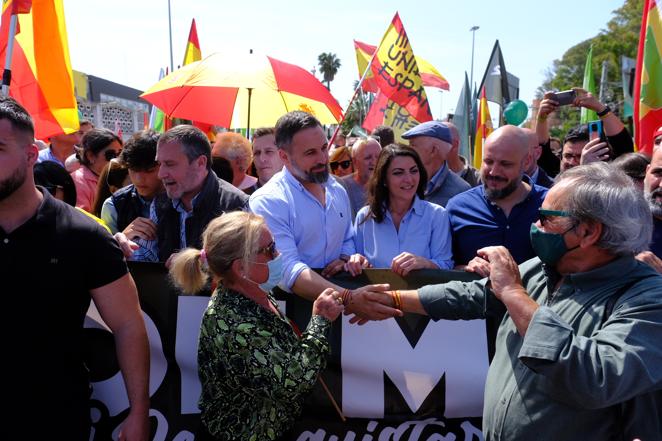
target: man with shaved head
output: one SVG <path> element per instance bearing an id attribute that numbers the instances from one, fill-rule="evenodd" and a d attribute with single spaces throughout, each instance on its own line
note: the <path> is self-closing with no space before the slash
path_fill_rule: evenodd
<path id="1" fill-rule="evenodd" d="M 550 189 L 554 182 L 543 169 L 538 166 L 538 160 L 541 156 L 542 152 L 542 146 L 539 145 L 538 140 L 538 136 L 534 130 L 527 128 L 520 129 L 524 132 L 527 137 L 531 155 L 530 161 L 528 163 L 525 172 L 530 179 L 531 182 L 537 185 Z"/>
<path id="2" fill-rule="evenodd" d="M 519 264 L 535 256 L 529 237 L 530 225 L 538 219 L 538 210 L 547 192 L 546 188 L 527 182 L 523 179 L 526 166 L 531 159 L 531 152 L 528 135 L 520 128 L 513 126 L 504 126 L 494 131 L 486 140 L 480 172 L 482 184 L 452 198 L 446 207 L 449 213 L 452 228 L 453 244 L 453 257 L 458 267 L 485 277 L 489 275 L 489 263 L 476 255 L 479 249 L 489 246 L 506 246 L 515 260 Z M 496 316 L 494 322 L 488 321 L 488 327 L 495 333 L 501 318 Z M 490 357 L 493 353 L 494 335 L 488 339 Z"/>

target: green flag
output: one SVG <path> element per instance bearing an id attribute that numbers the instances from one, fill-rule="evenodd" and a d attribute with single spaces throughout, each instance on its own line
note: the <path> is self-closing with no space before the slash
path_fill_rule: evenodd
<path id="1" fill-rule="evenodd" d="M 588 54 L 585 66 L 583 82 L 582 88 L 590 93 L 595 96 L 597 96 L 595 82 L 593 73 L 592 62 L 592 46 L 591 44 Z M 585 124 L 591 121 L 598 120 L 598 117 L 595 111 L 582 107 L 580 115 L 580 123 Z"/>

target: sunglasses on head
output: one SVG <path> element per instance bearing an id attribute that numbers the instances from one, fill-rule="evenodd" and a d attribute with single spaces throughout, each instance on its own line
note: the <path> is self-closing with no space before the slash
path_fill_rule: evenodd
<path id="1" fill-rule="evenodd" d="M 348 169 L 352 164 L 351 160 L 346 160 L 342 161 L 336 161 L 330 162 L 330 166 L 333 171 L 337 170 L 338 168 L 339 167 L 343 169 Z"/>

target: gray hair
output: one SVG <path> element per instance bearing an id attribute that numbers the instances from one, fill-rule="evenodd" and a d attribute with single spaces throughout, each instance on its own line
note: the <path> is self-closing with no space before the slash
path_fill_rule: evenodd
<path id="1" fill-rule="evenodd" d="M 161 135 L 158 141 L 157 147 L 167 143 L 179 143 L 189 162 L 190 163 L 201 156 L 207 157 L 207 170 L 211 169 L 211 145 L 206 135 L 197 127 L 191 125 L 181 124 L 170 129 Z"/>
<path id="2" fill-rule="evenodd" d="M 600 248 L 608 251 L 617 256 L 636 254 L 647 249 L 651 240 L 653 228 L 651 212 L 641 190 L 637 189 L 631 180 L 626 174 L 604 162 L 597 162 L 566 170 L 558 179 L 556 185 L 566 187 L 566 192 L 562 197 L 563 209 L 569 212 L 574 219 L 581 221 L 598 222 L 603 225 L 602 235 L 596 245 Z"/>

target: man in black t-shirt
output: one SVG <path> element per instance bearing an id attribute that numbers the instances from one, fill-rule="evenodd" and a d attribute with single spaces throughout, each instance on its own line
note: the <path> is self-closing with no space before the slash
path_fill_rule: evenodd
<path id="1" fill-rule="evenodd" d="M 4 367 L 9 384 L 3 389 L 5 419 L 22 440 L 47 439 L 88 440 L 90 431 L 89 378 L 83 359 L 83 322 L 92 297 L 101 316 L 114 335 L 119 365 L 125 381 L 130 408 L 122 427 L 120 440 L 147 440 L 149 401 L 148 390 L 149 356 L 147 337 L 134 283 L 126 267 L 121 251 L 111 236 L 95 222 L 73 208 L 53 198 L 48 191 L 35 187 L 32 169 L 38 157 L 32 120 L 26 111 L 11 98 L 1 97 L 0 102 L 0 265 L 4 310 L 8 319 L 3 333 L 7 342 Z"/>

